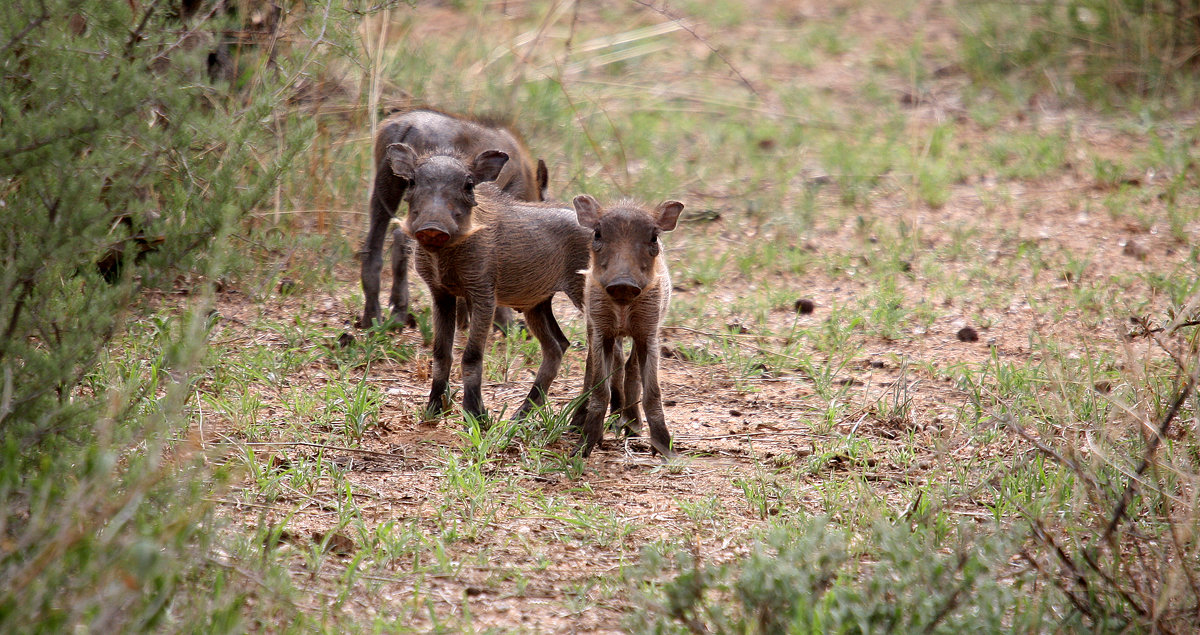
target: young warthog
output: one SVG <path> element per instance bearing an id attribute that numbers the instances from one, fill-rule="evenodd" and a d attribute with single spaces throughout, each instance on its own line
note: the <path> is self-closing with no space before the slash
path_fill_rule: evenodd
<path id="1" fill-rule="evenodd" d="M 569 343 L 550 310 L 553 293 L 562 291 L 581 308 L 590 231 L 578 225 L 573 211 L 548 204 L 517 201 L 490 182 L 508 161 L 508 154 L 498 150 L 485 150 L 470 158 L 446 149 L 422 154 L 403 142 L 387 146 L 385 157 L 391 172 L 405 184 L 405 198 L 410 209 L 403 230 L 418 241 L 416 269 L 429 288 L 433 304 L 433 380 L 426 411 L 432 416 L 440 412 L 447 391 L 456 323 L 455 298 L 466 298 L 471 311 L 468 338 L 462 360 L 465 412 L 477 416 L 484 414 L 481 392 L 483 355 L 496 305 L 522 310 L 529 330 L 540 343 L 543 357 L 533 386 L 516 416 L 521 419 L 531 408 L 543 402 Z"/>
<path id="2" fill-rule="evenodd" d="M 585 458 L 602 439 L 605 414 L 612 391 L 614 407 L 619 407 L 621 425 L 636 432 L 640 429 L 638 409 L 640 403 L 649 424 L 652 450 L 668 457 L 673 455 L 670 436 L 666 426 L 658 380 L 660 348 L 659 331 L 670 301 L 671 285 L 668 268 L 659 237 L 661 232 L 674 230 L 684 205 L 675 201 L 664 201 L 652 211 L 627 200 L 605 210 L 592 196 L 582 195 L 572 200 L 579 224 L 591 233 L 590 266 L 585 287 L 588 351 L 585 373 L 585 390 L 592 389 L 588 402 L 576 411 L 572 425 L 582 428 L 581 451 Z M 622 368 L 621 340 L 624 336 L 632 339 L 633 345 L 627 364 Z"/>
<path id="3" fill-rule="evenodd" d="M 370 201 L 368 234 L 361 256 L 361 281 L 365 299 L 364 311 L 356 326 L 366 328 L 381 320 L 379 297 L 382 252 L 388 225 L 405 195 L 409 182 L 397 176 L 387 164 L 387 148 L 393 143 L 405 143 L 421 154 L 442 148 L 473 157 L 484 150 L 495 149 L 505 153 L 511 158 L 493 178 L 500 190 L 519 200 L 543 201 L 548 179 L 546 165 L 539 159 L 535 166 L 520 139 L 511 131 L 487 122 L 476 121 L 431 110 L 420 109 L 399 113 L 380 123 L 375 142 L 376 173 Z M 408 264 L 412 249 L 410 238 L 398 229 L 393 232 L 392 258 L 393 278 L 390 300 L 392 322 L 415 324 L 409 311 Z"/>

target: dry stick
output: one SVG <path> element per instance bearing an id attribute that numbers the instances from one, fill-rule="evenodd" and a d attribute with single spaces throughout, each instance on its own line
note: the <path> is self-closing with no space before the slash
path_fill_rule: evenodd
<path id="1" fill-rule="evenodd" d="M 1141 477 L 1149 467 L 1162 440 L 1166 435 L 1171 422 L 1175 418 L 1183 404 L 1190 395 L 1194 387 L 1194 378 L 1189 378 L 1175 400 L 1158 428 L 1155 436 L 1150 439 L 1141 463 L 1135 472 L 1137 477 Z M 1137 483 L 1136 479 L 1131 478 L 1123 492 L 1120 500 L 1114 509 L 1109 523 L 1104 533 L 1102 542 L 1108 542 L 1116 553 L 1116 545 L 1112 538 L 1118 526 L 1123 520 Z"/>
<path id="2" fill-rule="evenodd" d="M 1173 545 L 1181 561 L 1186 557 L 1187 550 L 1179 534 L 1180 529 L 1173 514 L 1167 512 L 1166 517 Z M 1200 598 L 1200 582 L 1197 581 L 1196 576 L 1191 567 L 1185 565 L 1182 567 L 1184 574 L 1195 598 Z M 1196 619 L 1200 622 L 1200 604 L 1199 602 L 1193 610 Z M 1154 465 L 1154 470 L 1157 477 L 1158 466 Z"/>
<path id="3" fill-rule="evenodd" d="M 1100 567 L 1098 562 L 1094 558 L 1093 550 L 1083 549 L 1081 553 L 1089 567 L 1097 573 L 1106 584 L 1114 590 L 1131 606 L 1143 617 L 1152 619 L 1157 629 L 1165 633 L 1171 632 L 1159 623 L 1161 616 L 1151 615 L 1148 609 L 1142 606 L 1119 584 L 1107 573 Z"/>
<path id="4" fill-rule="evenodd" d="M 1033 437 L 1029 434 L 1010 417 L 1004 416 L 1004 422 L 1022 438 L 1033 445 L 1036 449 L 1070 470 L 1079 477 L 1085 480 L 1094 488 L 1098 489 L 1099 485 L 1094 478 L 1090 475 L 1079 465 Z"/>
<path id="5" fill-rule="evenodd" d="M 636 4 L 651 10 L 676 23 L 684 30 L 691 34 L 695 39 L 703 44 L 724 63 L 755 96 L 761 98 L 760 94 L 751 83 L 723 53 L 715 47 L 705 38 L 700 35 L 678 16 L 674 15 L 665 8 L 658 7 L 642 0 L 631 0 Z"/>
<path id="6" fill-rule="evenodd" d="M 1155 327 L 1151 328 L 1144 320 L 1139 320 L 1139 325 L 1143 331 L 1128 334 L 1129 338 L 1147 337 L 1153 334 L 1163 332 L 1169 329 L 1162 327 Z M 1169 328 L 1172 332 L 1181 328 L 1196 326 L 1200 326 L 1200 319 L 1191 319 Z"/>
<path id="7" fill-rule="evenodd" d="M 285 447 L 289 446 L 310 447 L 321 449 L 355 453 L 371 456 L 385 457 L 402 461 L 407 459 L 407 457 L 387 453 L 354 448 L 328 445 L 309 442 L 268 442 L 248 442 L 241 445 L 248 446 L 256 446 Z"/>
<path id="8" fill-rule="evenodd" d="M 157 0 L 147 8 L 137 26 L 130 34 L 124 50 L 124 57 L 129 61 L 133 61 L 133 54 L 134 48 L 138 42 L 142 39 L 142 35 L 147 25 L 149 20 L 160 4 L 160 0 Z"/>
<path id="9" fill-rule="evenodd" d="M 1070 557 L 1057 543 L 1047 531 L 1040 519 L 1033 516 L 1026 510 L 1018 505 L 1022 512 L 1033 521 L 1033 536 L 1045 545 L 1050 547 L 1056 557 L 1065 568 L 1076 586 L 1080 587 L 1086 596 L 1092 594 L 1087 578 L 1082 575 L 1079 568 Z M 1085 613 L 1094 618 L 1090 610 Z"/>
<path id="10" fill-rule="evenodd" d="M 1089 617 L 1094 619 L 1094 616 L 1089 606 L 1080 599 L 1069 589 L 1065 586 L 1061 580 L 1058 580 L 1045 570 L 1042 566 L 1026 549 L 1022 548 L 1019 555 L 1027 561 L 1040 574 L 1051 578 L 1059 589 L 1076 608 L 1081 613 Z"/>
<path id="11" fill-rule="evenodd" d="M 0 53 L 6 53 L 35 29 L 51 17 L 49 12 L 46 7 L 45 0 L 39 0 L 40 8 L 40 13 L 36 16 L 18 33 L 12 36 L 6 44 L 0 49 Z"/>

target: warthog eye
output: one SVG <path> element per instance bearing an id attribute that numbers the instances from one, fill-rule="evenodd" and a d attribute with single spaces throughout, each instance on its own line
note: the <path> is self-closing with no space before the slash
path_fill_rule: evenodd
<path id="1" fill-rule="evenodd" d="M 463 193 L 468 196 L 473 195 L 474 184 L 473 180 L 469 179 L 464 182 L 463 189 Z"/>

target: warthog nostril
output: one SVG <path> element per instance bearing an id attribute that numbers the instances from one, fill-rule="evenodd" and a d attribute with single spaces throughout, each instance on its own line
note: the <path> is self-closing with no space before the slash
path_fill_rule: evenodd
<path id="1" fill-rule="evenodd" d="M 435 248 L 439 248 L 445 245 L 450 239 L 450 234 L 439 229 L 426 228 L 415 233 L 416 240 L 423 246 Z"/>
<path id="2" fill-rule="evenodd" d="M 619 303 L 626 303 L 630 302 L 640 294 L 642 289 L 631 282 L 627 281 L 618 281 L 605 287 L 606 293 Z"/>

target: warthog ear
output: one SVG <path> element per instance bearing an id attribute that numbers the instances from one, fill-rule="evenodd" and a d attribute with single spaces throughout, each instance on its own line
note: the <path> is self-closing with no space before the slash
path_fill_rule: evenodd
<path id="1" fill-rule="evenodd" d="M 538 200 L 545 200 L 548 184 L 548 170 L 544 161 L 539 158 L 537 162 L 536 177 Z"/>
<path id="2" fill-rule="evenodd" d="M 599 227 L 599 219 L 601 211 L 600 204 L 592 196 L 584 194 L 577 196 L 573 200 L 573 205 L 576 211 L 578 223 L 582 226 L 595 230 Z"/>
<path id="3" fill-rule="evenodd" d="M 499 175 L 509 158 L 507 153 L 497 150 L 485 150 L 477 155 L 473 161 L 470 169 L 473 176 L 477 182 L 494 181 Z"/>
<path id="4" fill-rule="evenodd" d="M 657 206 L 656 213 L 658 217 L 657 226 L 664 231 L 671 231 L 676 227 L 679 215 L 684 208 L 683 204 L 677 201 L 664 201 Z"/>
<path id="5" fill-rule="evenodd" d="M 394 143 L 387 146 L 385 158 L 394 174 L 399 177 L 411 180 L 414 175 L 417 155 L 415 150 L 410 146 L 404 143 Z"/>

